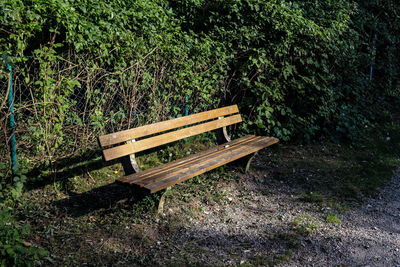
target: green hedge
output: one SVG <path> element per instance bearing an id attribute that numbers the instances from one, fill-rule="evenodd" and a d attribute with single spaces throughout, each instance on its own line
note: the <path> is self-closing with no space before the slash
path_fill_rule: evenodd
<path id="1" fill-rule="evenodd" d="M 272 0 L 268 1 L 254 0 L 180 1 L 171 1 L 176 14 L 183 19 L 182 27 L 185 31 L 208 36 L 222 43 L 228 56 L 229 75 L 233 81 L 228 89 L 231 99 L 236 99 L 249 116 L 246 130 L 273 134 L 285 140 L 292 138 L 308 140 L 322 134 L 335 138 L 344 137 L 352 139 L 357 138 L 360 127 L 366 126 L 390 106 L 399 94 L 398 78 L 399 70 L 399 15 L 400 6 L 393 1 L 288 1 Z M 375 70 L 370 82 L 370 68 L 372 64 Z"/>
<path id="2" fill-rule="evenodd" d="M 334 1 L 228 0 L 207 1 L 203 0 L 99 1 L 37 0 L 33 1 L 5 0 L 0 3 L 1 22 L 0 50 L 21 58 L 13 59 L 23 75 L 36 103 L 43 103 L 35 111 L 35 116 L 25 119 L 30 126 L 31 137 L 39 151 L 45 151 L 52 157 L 52 151 L 67 143 L 69 137 L 65 125 L 90 125 L 93 133 L 103 132 L 107 124 L 119 125 L 132 123 L 127 119 L 133 116 L 129 110 L 134 102 L 145 106 L 153 120 L 162 119 L 165 114 L 174 115 L 183 113 L 175 107 L 168 107 L 164 113 L 159 110 L 168 103 L 180 103 L 188 96 L 191 112 L 237 102 L 247 121 L 241 127 L 242 131 L 273 135 L 285 140 L 294 139 L 307 141 L 322 135 L 336 139 L 344 137 L 353 140 L 359 137 L 361 129 L 389 112 L 390 108 L 398 103 L 399 45 L 399 21 L 400 7 L 394 1 L 386 0 L 355 1 L 345 0 Z M 85 117 L 75 110 L 74 93 L 83 86 L 89 103 Z M 120 108 L 111 110 L 106 107 L 107 98 L 115 97 L 117 93 L 125 98 Z M 34 56 L 35 68 L 24 63 L 26 56 Z M 61 61 L 69 66 L 63 68 L 57 67 Z M 109 89 L 95 87 L 100 83 Z M 138 100 L 135 96 L 150 94 Z M 371 65 L 374 72 L 370 80 Z"/>

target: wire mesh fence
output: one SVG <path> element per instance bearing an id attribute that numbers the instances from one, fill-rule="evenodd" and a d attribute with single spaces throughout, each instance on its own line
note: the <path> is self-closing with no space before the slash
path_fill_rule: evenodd
<path id="1" fill-rule="evenodd" d="M 7 175 L 11 169 L 8 166 L 10 162 L 9 158 L 10 154 L 9 146 L 8 146 L 10 139 L 9 140 L 10 131 L 9 133 L 10 128 L 7 125 L 9 114 L 9 110 L 7 101 L 9 93 L 8 91 L 10 87 L 9 82 L 10 82 L 8 73 L 4 70 L 0 70 L 0 130 L 1 128 L 0 137 L 0 175 Z"/>
<path id="2" fill-rule="evenodd" d="M 176 89 L 166 88 L 162 82 L 166 74 L 166 70 L 161 67 L 150 69 L 154 76 L 150 80 L 140 68 L 132 66 L 120 71 L 113 71 L 98 67 L 91 67 L 76 63 L 72 60 L 61 60 L 50 66 L 42 67 L 36 59 L 32 58 L 26 61 L 13 65 L 12 83 L 14 110 L 16 125 L 15 131 L 18 153 L 23 155 L 24 160 L 52 161 L 69 154 L 95 146 L 98 135 L 131 128 L 150 123 L 185 115 L 186 112 L 197 112 L 205 108 L 183 94 L 179 93 Z M 0 125 L 1 129 L 0 140 L 0 157 L 3 164 L 9 164 L 9 142 L 11 135 L 9 124 L 10 111 L 7 104 L 2 104 L 0 111 Z M 9 74 L 3 70 L 0 79 L 0 103 L 6 103 L 9 84 Z"/>

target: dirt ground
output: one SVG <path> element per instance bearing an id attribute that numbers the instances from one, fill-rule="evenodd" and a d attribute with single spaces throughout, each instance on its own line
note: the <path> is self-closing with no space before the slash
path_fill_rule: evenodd
<path id="1" fill-rule="evenodd" d="M 30 243 L 44 248 L 49 251 L 49 256 L 37 262 L 37 265 L 86 266 L 192 265 L 209 266 L 400 266 L 400 171 L 394 173 L 391 181 L 370 197 L 347 197 L 355 192 L 352 187 L 339 195 L 333 193 L 345 180 L 342 176 L 348 165 L 349 159 L 338 155 L 335 146 L 326 149 L 318 147 L 318 153 L 314 149 L 299 151 L 299 147 L 285 148 L 285 160 L 281 160 L 279 153 L 267 150 L 260 153 L 253 161 L 251 171 L 245 175 L 234 167 L 228 166 L 176 186 L 164 194 L 165 202 L 162 210 L 156 211 L 160 194 L 139 199 L 132 196 L 132 189 L 109 182 L 116 178 L 114 170 L 88 172 L 85 177 L 73 177 L 61 187 L 59 182 L 26 192 L 25 202 L 18 211 L 21 222 L 29 224 L 33 234 Z M 77 188 L 79 183 L 85 183 L 90 190 L 80 192 Z"/>
<path id="2" fill-rule="evenodd" d="M 394 175 L 392 181 L 381 190 L 379 194 L 366 200 L 361 206 L 352 208 L 341 217 L 341 223 L 333 226 L 325 224 L 314 234 L 308 238 L 306 244 L 294 254 L 287 266 L 317 266 L 336 265 L 359 266 L 400 266 L 400 173 L 398 170 Z"/>
<path id="3" fill-rule="evenodd" d="M 304 196 L 295 188 L 277 180 L 267 180 L 268 175 L 260 168 L 257 174 L 245 175 L 241 177 L 242 186 L 224 187 L 226 197 L 224 205 L 204 206 L 198 220 L 191 222 L 176 234 L 168 236 L 159 243 L 164 255 L 175 255 L 171 249 L 187 253 L 194 263 L 217 265 L 246 265 L 323 266 L 400 266 L 400 172 L 395 173 L 391 182 L 381 190 L 379 194 L 366 200 L 361 204 L 345 209 L 337 215 L 329 215 L 339 211 L 327 203 L 308 203 L 304 201 Z M 171 206 L 165 216 L 175 213 Z M 165 264 L 160 255 L 160 261 L 155 260 L 154 263 Z M 260 180 L 260 176 L 266 179 Z"/>

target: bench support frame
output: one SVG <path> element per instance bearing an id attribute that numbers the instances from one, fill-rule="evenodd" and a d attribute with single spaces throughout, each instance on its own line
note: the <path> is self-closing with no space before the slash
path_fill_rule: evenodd
<path id="1" fill-rule="evenodd" d="M 242 167 L 240 168 L 243 168 L 244 173 L 247 173 L 249 170 L 251 163 L 253 159 L 257 154 L 257 152 L 255 152 L 238 160 L 232 163 L 235 165 Z M 228 127 L 224 127 L 219 130 L 217 138 L 218 140 L 218 144 L 222 144 L 229 143 L 231 140 L 231 138 L 228 133 L 227 128 Z M 218 119 L 222 119 L 225 117 L 221 116 L 223 117 L 218 117 Z"/>
<path id="2" fill-rule="evenodd" d="M 248 172 L 252 161 L 257 154 L 259 152 L 255 152 L 241 159 L 243 163 L 244 172 L 246 173 Z"/>
<path id="3" fill-rule="evenodd" d="M 124 157 L 123 156 L 121 162 L 126 176 L 127 175 L 140 172 L 140 169 L 137 163 L 135 156 L 135 154 L 131 154 Z M 126 143 L 132 143 L 136 141 L 137 140 L 133 139 L 131 140 L 124 142 Z"/>
<path id="4" fill-rule="evenodd" d="M 222 127 L 218 132 L 217 138 L 218 140 L 218 144 L 223 144 L 231 141 L 231 138 L 228 133 L 226 125 L 225 127 Z M 218 119 L 222 119 L 225 117 L 221 116 L 223 117 L 218 117 Z"/>
<path id="5" fill-rule="evenodd" d="M 171 187 L 167 187 L 162 194 L 162 195 L 159 201 L 158 206 L 157 213 L 158 215 L 162 215 L 164 212 L 164 207 L 166 196 L 169 192 L 171 189 Z"/>

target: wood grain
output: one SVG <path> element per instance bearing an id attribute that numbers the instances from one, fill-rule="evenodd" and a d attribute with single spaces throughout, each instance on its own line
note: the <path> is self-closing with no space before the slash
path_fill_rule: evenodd
<path id="1" fill-rule="evenodd" d="M 231 153 L 225 154 L 212 159 L 201 164 L 196 165 L 195 167 L 186 169 L 178 173 L 161 180 L 155 182 L 147 185 L 144 187 L 152 193 L 156 192 L 165 188 L 186 180 L 216 168 L 233 161 L 276 143 L 280 140 L 272 137 L 262 137 L 262 138 L 250 143 L 243 145 L 241 149 L 237 149 Z"/>
<path id="2" fill-rule="evenodd" d="M 131 129 L 118 132 L 101 136 L 97 139 L 101 148 L 120 143 L 133 139 L 135 139 L 149 135 L 158 133 L 177 128 L 184 126 L 206 121 L 220 117 L 229 115 L 234 114 L 239 112 L 237 105 L 229 106 L 195 114 L 160 122 Z"/>
<path id="3" fill-rule="evenodd" d="M 118 181 L 124 183 L 133 183 L 147 178 L 155 174 L 163 172 L 172 168 L 178 167 L 184 164 L 205 156 L 207 156 L 218 151 L 226 149 L 226 146 L 234 146 L 241 143 L 245 141 L 254 139 L 256 136 L 252 135 L 248 135 L 234 140 L 229 143 L 225 143 L 225 144 L 214 147 L 208 150 L 204 151 L 184 157 L 184 158 L 173 161 L 147 170 L 142 171 L 138 173 L 127 175 L 119 179 Z"/>
<path id="4" fill-rule="evenodd" d="M 103 157 L 105 161 L 112 160 L 124 156 L 135 153 L 166 144 L 182 139 L 220 128 L 237 123 L 242 121 L 240 114 L 231 116 L 219 119 L 193 126 L 159 135 L 141 140 L 133 143 L 126 144 L 111 148 L 103 150 Z"/>
<path id="5" fill-rule="evenodd" d="M 190 168 L 194 168 L 198 165 L 228 153 L 232 153 L 234 150 L 242 148 L 245 143 L 253 142 L 258 139 L 263 137 L 255 137 L 234 145 L 230 145 L 230 146 L 220 150 L 203 156 L 192 160 L 184 164 L 179 165 L 159 172 L 147 177 L 142 177 L 144 178 L 134 183 L 142 187 L 148 184 L 153 183 L 159 180 L 164 179 L 176 173 L 181 172 Z"/>

